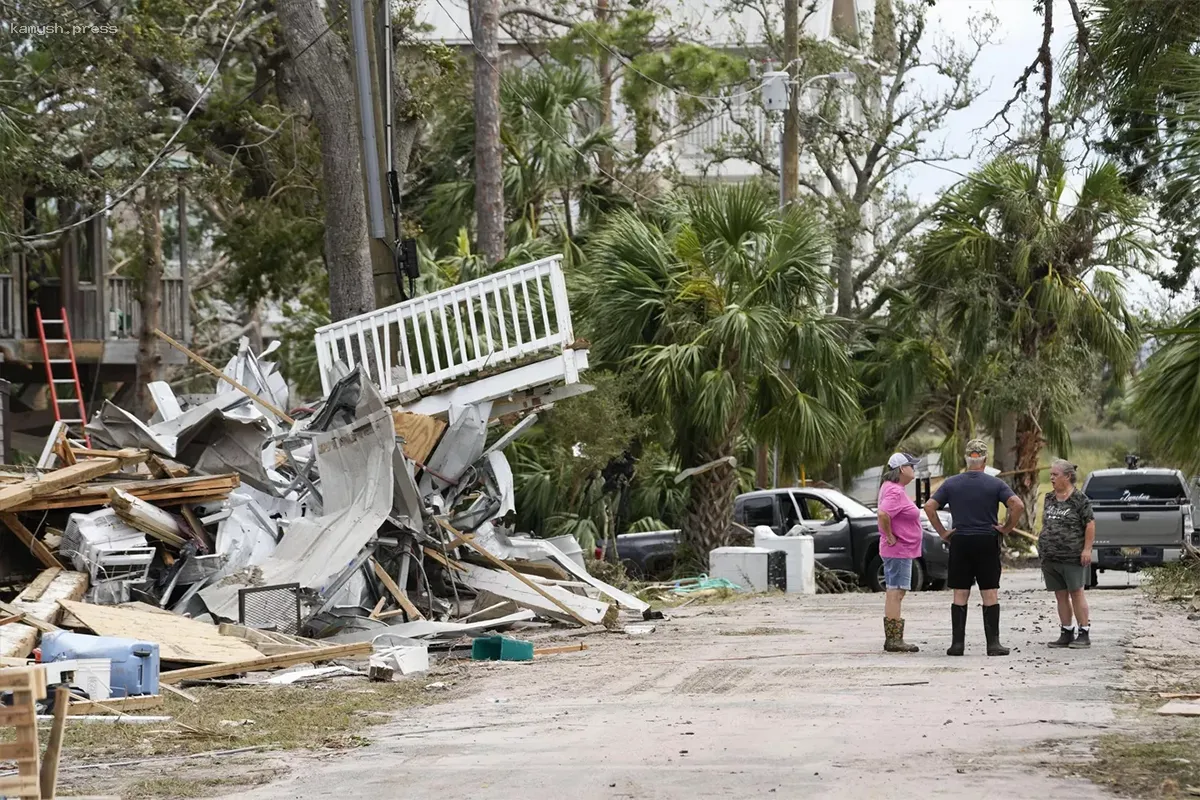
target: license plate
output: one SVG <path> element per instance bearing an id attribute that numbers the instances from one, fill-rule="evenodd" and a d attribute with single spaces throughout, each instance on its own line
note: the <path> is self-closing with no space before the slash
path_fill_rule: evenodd
<path id="1" fill-rule="evenodd" d="M 1138 547 L 1122 547 L 1120 553 L 1124 556 L 1140 556 L 1142 553 L 1142 548 Z"/>

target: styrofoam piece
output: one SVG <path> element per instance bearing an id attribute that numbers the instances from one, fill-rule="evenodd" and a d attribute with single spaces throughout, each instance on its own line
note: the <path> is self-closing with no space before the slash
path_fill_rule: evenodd
<path id="1" fill-rule="evenodd" d="M 84 691 L 90 700 L 105 700 L 111 698 L 111 660 L 106 658 L 90 659 L 86 658 L 47 662 L 44 666 L 48 685 L 65 682 Z"/>
<path id="2" fill-rule="evenodd" d="M 787 536 L 778 536 L 769 526 L 756 526 L 754 530 L 754 546 L 769 550 L 782 550 L 786 553 L 787 589 L 789 593 L 816 594 L 814 539 L 800 526 L 794 526 Z"/>
<path id="3" fill-rule="evenodd" d="M 332 666 L 328 667 L 318 667 L 296 670 L 275 675 L 267 679 L 264 683 L 279 685 L 288 685 L 302 681 L 313 680 L 345 674 L 359 674 L 354 670 L 344 666 Z"/>
<path id="4" fill-rule="evenodd" d="M 429 667 L 428 643 L 398 636 L 392 633 L 382 633 L 373 640 L 377 648 L 382 645 L 384 649 L 377 649 L 370 659 L 371 666 L 382 666 L 392 669 L 395 674 L 406 675 L 427 671 Z"/>
<path id="5" fill-rule="evenodd" d="M 745 591 L 762 592 L 772 588 L 768 575 L 770 555 L 773 551 L 759 547 L 722 547 L 710 551 L 708 577 L 713 579 L 722 578 L 736 584 Z"/>

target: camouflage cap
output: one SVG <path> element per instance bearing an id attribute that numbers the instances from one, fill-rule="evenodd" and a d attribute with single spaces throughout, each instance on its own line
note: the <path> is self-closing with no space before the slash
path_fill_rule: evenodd
<path id="1" fill-rule="evenodd" d="M 970 457 L 986 457 L 988 454 L 987 444 L 984 440 L 976 438 L 967 442 L 965 449 L 965 454 Z"/>

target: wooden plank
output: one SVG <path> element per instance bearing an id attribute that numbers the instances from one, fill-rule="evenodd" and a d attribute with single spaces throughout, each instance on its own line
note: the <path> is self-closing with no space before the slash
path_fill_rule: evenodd
<path id="1" fill-rule="evenodd" d="M 555 581 L 571 581 L 573 576 L 557 565 L 552 563 L 543 563 L 520 560 L 505 560 L 505 562 L 516 571 L 524 574 Z"/>
<path id="2" fill-rule="evenodd" d="M 247 642 L 264 655 L 269 656 L 291 653 L 323 646 L 319 641 L 272 631 L 262 631 L 231 623 L 221 623 L 218 628 L 220 634 L 238 638 Z"/>
<path id="3" fill-rule="evenodd" d="M 192 476 L 185 478 L 154 480 L 126 480 L 115 482 L 102 482 L 63 489 L 22 504 L 14 511 L 30 511 L 60 508 L 79 508 L 89 506 L 102 506 L 108 503 L 108 488 L 116 487 L 140 499 L 160 505 L 176 505 L 186 502 L 194 503 L 199 500 L 221 499 L 241 484 L 238 475 L 221 475 L 217 476 Z"/>
<path id="4" fill-rule="evenodd" d="M 43 798 L 54 798 L 56 795 L 59 763 L 69 700 L 69 690 L 64 686 L 57 686 L 55 692 L 54 715 L 45 753 L 42 758 L 39 774 L 41 794 Z"/>
<path id="5" fill-rule="evenodd" d="M 16 742 L 36 754 L 39 750 L 35 703 L 35 693 L 27 690 L 18 690 L 13 692 L 13 706 L 28 710 L 28 718 L 16 726 Z M 27 784 L 19 793 L 20 798 L 40 798 L 40 778 L 36 755 L 33 759 L 17 761 L 18 776 Z M 38 668 L 38 672 L 42 673 L 44 682 L 44 669 Z"/>
<path id="6" fill-rule="evenodd" d="M 22 622 L 26 615 L 23 613 L 0 618 L 0 626 L 15 623 Z"/>
<path id="7" fill-rule="evenodd" d="M 86 573 L 63 570 L 46 570 L 43 574 L 54 573 L 49 583 L 39 591 L 30 592 L 30 588 L 35 588 L 33 584 L 15 598 L 12 605 L 28 617 L 34 617 L 56 625 L 62 620 L 63 612 L 57 601 L 64 600 L 81 600 L 86 593 L 89 586 L 89 577 Z"/>
<path id="8" fill-rule="evenodd" d="M 169 684 L 160 684 L 160 689 L 165 692 L 179 697 L 193 704 L 200 704 L 201 700 L 192 694 L 182 689 Z"/>
<path id="9" fill-rule="evenodd" d="M 3 511 L 0 515 L 0 521 L 26 545 L 44 567 L 63 569 L 63 566 L 49 550 L 44 543 L 39 540 L 22 524 L 14 513 Z"/>
<path id="10" fill-rule="evenodd" d="M 160 660 L 199 664 L 205 664 L 244 660 L 261 656 L 256 649 L 235 638 L 221 635 L 216 626 L 161 611 L 147 611 L 139 608 L 104 606 L 63 600 L 61 605 L 80 620 L 87 628 L 100 635 L 133 638 L 160 644 Z"/>
<path id="11" fill-rule="evenodd" d="M 0 797 L 23 798 L 41 798 L 40 789 L 40 778 L 36 776 L 14 775 L 15 776 L 0 777 Z"/>
<path id="12" fill-rule="evenodd" d="M 426 462 L 441 438 L 447 426 L 446 422 L 430 416 L 397 410 L 393 412 L 393 421 L 396 434 L 404 439 L 403 449 L 405 456 L 414 461 Z"/>
<path id="13" fill-rule="evenodd" d="M 465 545 L 479 554 L 494 565 L 508 573 L 547 600 L 581 625 L 585 626 L 592 624 L 585 619 L 559 599 L 518 572 L 514 570 L 503 561 L 486 550 L 472 540 L 466 538 L 446 521 L 438 518 L 438 523 L 455 538 L 449 545 L 453 548 L 460 543 Z"/>
<path id="14" fill-rule="evenodd" d="M 582 643 L 572 645 L 540 648 L 535 648 L 534 653 L 535 656 L 544 655 L 550 655 L 582 651 L 588 649 L 587 645 Z"/>
<path id="15" fill-rule="evenodd" d="M 371 564 L 377 577 L 381 580 L 400 606 L 409 616 L 411 620 L 423 620 L 424 616 L 411 602 L 403 591 L 380 564 L 372 557 Z"/>
<path id="16" fill-rule="evenodd" d="M 43 474 L 19 484 L 0 489 L 0 511 L 13 509 L 38 497 L 42 497 L 58 490 L 71 487 L 120 470 L 124 467 L 143 462 L 148 456 L 147 452 L 134 449 L 126 449 L 119 452 L 118 456 L 112 458 L 90 459 Z"/>
<path id="17" fill-rule="evenodd" d="M 29 584 L 20 592 L 19 597 L 27 601 L 34 601 L 38 600 L 49 586 L 56 576 L 62 572 L 62 567 L 51 567 L 42 571 L 33 582 Z"/>
<path id="18" fill-rule="evenodd" d="M 1196 717 L 1200 715 L 1200 702 L 1181 700 L 1172 700 L 1158 709 L 1156 713 L 1160 715 Z"/>
<path id="19" fill-rule="evenodd" d="M 123 520 L 134 527 L 166 544 L 178 548 L 183 546 L 186 541 L 185 532 L 178 518 L 167 512 L 118 488 L 112 487 L 109 491 L 109 503 Z"/>
<path id="20" fill-rule="evenodd" d="M 437 551 L 427 546 L 423 546 L 423 551 L 427 555 L 447 568 L 456 570 L 460 572 L 467 572 L 466 568 L 458 562 L 444 556 Z"/>
<path id="21" fill-rule="evenodd" d="M 79 716 L 100 713 L 111 713 L 123 714 L 128 712 L 144 710 L 163 706 L 164 698 L 160 695 L 133 696 L 121 698 L 112 698 L 102 701 L 76 700 L 69 704 L 69 716 Z"/>
<path id="22" fill-rule="evenodd" d="M 58 626 L 54 624 L 27 613 L 24 623 L 44 633 L 60 630 Z M 0 601 L 0 610 L 9 615 L 13 615 L 25 613 L 11 604 Z M 0 628 L 0 635 L 4 631 Z"/>
<path id="23" fill-rule="evenodd" d="M 377 603 L 369 616 L 372 619 L 378 619 L 387 601 L 387 596 L 385 595 L 380 597 Z"/>
<path id="24" fill-rule="evenodd" d="M 340 645 L 334 645 L 308 649 L 300 652 L 219 664 L 168 671 L 160 674 L 160 684 L 219 677 L 245 672 L 278 668 L 304 663 L 323 661 L 338 658 L 368 655 L 374 650 L 370 641 Z"/>

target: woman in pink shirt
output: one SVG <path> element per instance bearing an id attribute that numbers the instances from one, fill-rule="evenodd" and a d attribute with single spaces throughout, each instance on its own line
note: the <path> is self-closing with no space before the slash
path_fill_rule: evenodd
<path id="1" fill-rule="evenodd" d="M 896 453 L 889 458 L 878 497 L 878 521 L 880 532 L 880 555 L 883 560 L 886 592 L 884 625 L 885 631 L 885 652 L 917 652 L 919 648 L 904 641 L 904 620 L 901 615 L 901 603 L 912 582 L 912 561 L 921 556 L 923 534 L 916 505 L 907 495 L 904 487 L 915 478 L 915 466 L 920 460 L 908 454 Z"/>

